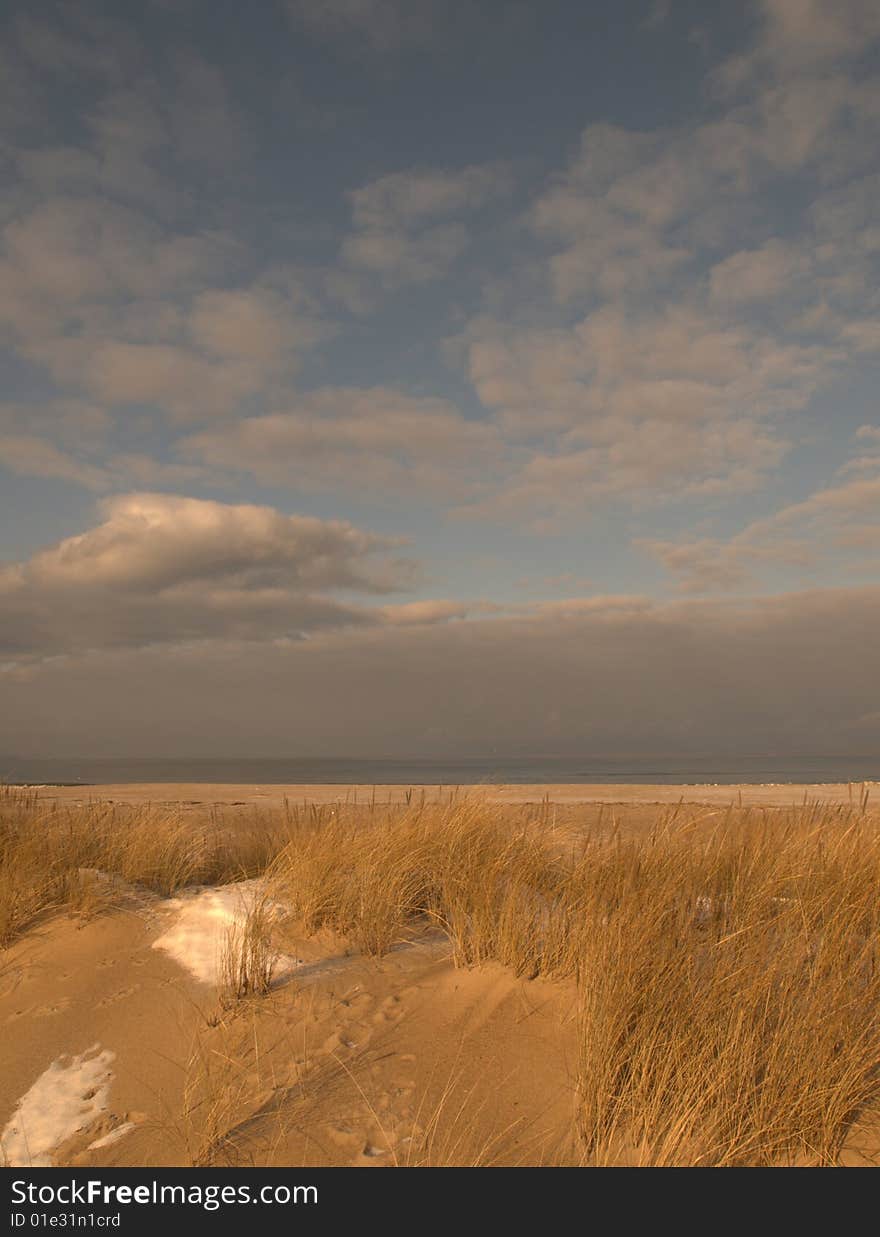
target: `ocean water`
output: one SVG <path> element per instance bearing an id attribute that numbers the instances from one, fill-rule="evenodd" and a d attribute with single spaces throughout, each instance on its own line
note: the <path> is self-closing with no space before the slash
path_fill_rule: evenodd
<path id="1" fill-rule="evenodd" d="M 796 757 L 770 756 L 636 756 L 496 757 L 433 759 L 368 759 L 316 758 L 262 759 L 231 757 L 222 759 L 162 758 L 138 759 L 66 758 L 21 758 L 0 756 L 0 781 L 42 784 L 54 783 L 81 784 L 163 782 L 263 784 L 327 783 L 334 784 L 456 785 L 553 783 L 692 784 L 844 783 L 880 780 L 880 752 L 876 755 Z"/>

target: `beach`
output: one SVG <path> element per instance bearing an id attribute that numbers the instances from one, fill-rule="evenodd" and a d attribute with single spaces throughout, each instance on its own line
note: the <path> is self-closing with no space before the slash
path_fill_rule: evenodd
<path id="1" fill-rule="evenodd" d="M 561 805 L 601 804 L 616 805 L 674 805 L 678 802 L 718 806 L 789 807 L 807 803 L 838 804 L 859 803 L 863 791 L 880 785 L 872 782 L 830 783 L 728 784 L 561 784 L 557 783 L 448 785 L 292 784 L 255 784 L 209 783 L 126 783 L 79 786 L 40 786 L 41 799 L 73 803 L 96 800 L 133 805 L 149 803 L 162 804 L 278 807 L 285 802 L 325 804 L 350 803 L 403 804 L 415 797 L 433 803 L 445 801 L 455 792 L 476 794 L 497 805 L 538 804 L 545 800 Z"/>
<path id="2" fill-rule="evenodd" d="M 880 825 L 868 785 L 705 786 L 559 785 L 443 787 L 151 783 L 6 790 L 0 796 L 4 867 L 0 869 L 0 1028 L 0 1160 L 12 1167 L 323 1166 L 344 1167 L 875 1163 L 880 1152 L 873 1022 L 880 980 L 864 969 L 864 928 L 877 918 L 873 866 Z M 659 1084 L 654 1076 L 660 1043 L 675 1042 L 679 1074 Z M 762 1123 L 755 1128 L 747 1080 L 763 1060 Z M 804 953 L 805 924 L 823 925 Z M 620 1093 L 620 1112 L 608 1115 L 609 1096 Z"/>

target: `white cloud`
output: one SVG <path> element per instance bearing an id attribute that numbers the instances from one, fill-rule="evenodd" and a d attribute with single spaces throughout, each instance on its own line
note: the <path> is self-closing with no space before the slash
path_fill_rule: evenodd
<path id="1" fill-rule="evenodd" d="M 235 637 L 264 640 L 283 635 L 292 636 L 324 626 L 377 622 L 381 614 L 325 595 L 339 590 L 378 595 L 410 586 L 415 565 L 395 552 L 397 543 L 362 531 L 345 522 L 285 515 L 273 509 L 149 493 L 118 496 L 101 501 L 102 523 L 82 534 L 66 539 L 23 562 L 0 567 L 0 595 L 3 599 L 0 643 L 8 656 L 17 657 L 95 647 L 114 647 Z"/>
<path id="2" fill-rule="evenodd" d="M 154 589 L 185 581 L 254 576 L 299 587 L 349 587 L 381 591 L 388 586 L 385 574 L 365 567 L 363 557 L 388 543 L 343 522 L 328 522 L 309 517 L 283 515 L 271 508 L 245 504 L 231 505 L 205 500 L 161 494 L 132 494 L 102 500 L 104 523 L 33 557 L 25 574 L 44 584 L 92 584 Z"/>

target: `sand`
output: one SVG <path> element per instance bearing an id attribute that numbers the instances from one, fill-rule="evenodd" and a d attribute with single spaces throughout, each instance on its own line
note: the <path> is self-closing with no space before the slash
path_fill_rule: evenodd
<path id="1" fill-rule="evenodd" d="M 807 802 L 828 803 L 857 802 L 864 786 L 875 801 L 880 795 L 880 783 L 785 784 L 686 785 L 642 784 L 560 784 L 483 785 L 459 788 L 482 794 L 490 801 L 509 805 L 539 803 L 547 797 L 554 804 L 595 804 L 624 805 L 694 803 L 717 806 L 735 804 L 774 807 L 786 807 Z M 86 786 L 46 787 L 40 790 L 41 798 L 75 802 L 101 799 L 126 804 L 152 803 L 156 804 L 278 806 L 285 800 L 323 804 L 347 802 L 405 803 L 408 795 L 418 798 L 423 791 L 428 802 L 446 797 L 457 788 L 436 786 L 304 784 L 254 786 L 247 784 L 207 783 L 129 783 Z"/>
<path id="2" fill-rule="evenodd" d="M 332 939 L 278 942 L 295 967 L 285 967 L 273 992 L 230 1017 L 219 1010 L 216 985 L 197 960 L 210 954 L 210 942 L 189 923 L 191 957 L 166 946 L 182 922 L 180 901 L 146 897 L 138 904 L 85 924 L 56 918 L 7 950 L 0 982 L 0 1023 L 5 1067 L 0 1072 L 0 1148 L 10 1166 L 43 1165 L 105 1166 L 188 1165 L 208 1151 L 222 1162 L 377 1167 L 418 1162 L 563 1163 L 572 1161 L 574 992 L 564 985 L 519 980 L 498 966 L 455 970 L 446 941 L 437 935 L 394 950 L 381 961 L 366 960 Z M 208 1146 L 217 1130 L 234 1131 L 219 1150 Z M 213 916 L 218 933 L 224 916 Z"/>

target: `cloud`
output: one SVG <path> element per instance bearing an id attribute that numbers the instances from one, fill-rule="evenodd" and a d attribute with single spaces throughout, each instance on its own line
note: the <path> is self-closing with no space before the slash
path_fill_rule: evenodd
<path id="1" fill-rule="evenodd" d="M 465 419 L 450 402 L 435 398 L 410 396 L 390 389 L 324 388 L 299 396 L 287 410 L 241 420 L 220 430 L 207 430 L 184 439 L 179 445 L 181 457 L 222 472 L 248 473 L 265 483 L 285 483 L 309 490 L 344 486 L 349 492 L 371 497 L 376 501 L 405 494 L 463 496 L 481 487 L 504 467 L 504 448 L 494 428 L 482 422 Z"/>
<path id="2" fill-rule="evenodd" d="M 832 377 L 843 354 L 828 345 L 778 342 L 757 327 L 675 304 L 662 311 L 629 312 L 608 305 L 563 329 L 510 328 L 486 316 L 471 323 L 466 337 L 470 380 L 507 438 L 529 444 L 531 455 L 510 475 L 504 493 L 479 509 L 509 517 L 517 511 L 580 509 L 610 497 L 629 495 L 646 504 L 668 496 L 672 486 L 680 496 L 736 493 L 755 488 L 786 454 L 789 443 L 776 427 L 786 413 L 802 407 Z"/>
<path id="3" fill-rule="evenodd" d="M 303 356 L 333 333 L 304 289 L 294 277 L 229 286 L 235 275 L 236 246 L 224 235 L 175 233 L 134 210 L 95 198 L 52 198 L 8 223 L 2 231 L 6 258 L 0 258 L 0 326 L 21 358 L 44 367 L 56 382 L 107 404 L 144 404 L 183 420 L 210 418 L 235 411 L 241 402 L 297 371 Z"/>
<path id="4" fill-rule="evenodd" d="M 98 490 L 106 488 L 109 479 L 107 471 L 103 468 L 77 459 L 57 448 L 54 444 L 34 435 L 22 434 L 17 435 L 0 433 L 0 467 L 25 476 L 55 478 L 76 483 L 90 489 Z"/>
<path id="5" fill-rule="evenodd" d="M 207 480 L 204 471 L 195 464 L 161 460 L 141 450 L 108 450 L 107 441 L 113 430 L 113 418 L 98 404 L 72 399 L 28 403 L 0 403 L 0 468 L 24 476 L 55 478 L 101 492 L 150 487 L 180 487 Z"/>
<path id="6" fill-rule="evenodd" d="M 430 41 L 437 16 L 443 11 L 433 0 L 287 0 L 286 7 L 294 27 L 322 39 L 357 41 L 360 46 L 373 53 L 384 54 L 396 53 L 407 47 L 416 46 Z"/>
<path id="7" fill-rule="evenodd" d="M 192 52 L 179 52 L 171 58 L 174 84 L 170 92 L 163 90 L 160 96 L 165 105 L 169 137 L 175 159 L 181 164 L 188 166 L 194 164 L 218 173 L 244 162 L 251 150 L 252 138 L 248 124 L 233 98 L 225 78 L 219 69 Z"/>
<path id="8" fill-rule="evenodd" d="M 90 321 L 104 330 L 115 320 L 106 310 L 111 306 L 117 314 L 121 305 L 190 295 L 234 269 L 234 244 L 226 237 L 205 233 L 179 234 L 160 226 L 140 212 L 98 198 L 61 196 L 45 200 L 7 223 L 2 232 L 0 320 L 25 356 L 78 328 L 87 337 Z"/>
<path id="9" fill-rule="evenodd" d="M 95 584 L 135 588 L 164 588 L 177 583 L 258 576 L 262 581 L 300 587 L 356 588 L 382 592 L 395 586 L 386 573 L 365 568 L 363 557 L 390 543 L 343 522 L 329 522 L 310 517 L 284 515 L 271 508 L 245 504 L 231 505 L 205 500 L 159 494 L 134 494 L 105 499 L 99 506 L 106 520 L 94 529 L 66 540 L 32 558 L 25 572 L 29 578 L 49 584 Z"/>
<path id="10" fill-rule="evenodd" d="M 383 607 L 381 613 L 384 620 L 392 626 L 403 626 L 432 624 L 453 619 L 464 619 L 476 609 L 482 608 L 452 600 L 438 600 L 418 601 Z"/>
<path id="11" fill-rule="evenodd" d="M 192 419 L 230 412 L 248 395 L 262 388 L 262 376 L 258 369 L 247 362 L 219 364 L 212 359 L 194 354 L 187 349 L 164 344 L 92 342 L 83 358 L 83 349 L 52 349 L 53 372 L 67 377 L 78 376 L 83 389 L 109 404 L 138 404 L 153 405 L 183 419 Z"/>
<path id="12" fill-rule="evenodd" d="M 478 208 L 511 187 L 511 172 L 504 164 L 473 165 L 459 170 L 439 169 L 425 169 L 394 173 L 380 178 L 351 193 L 354 220 L 357 227 L 365 230 L 380 229 L 390 220 L 396 224 L 413 226 L 431 219 Z"/>
<path id="13" fill-rule="evenodd" d="M 454 41 L 459 45 L 463 39 L 494 46 L 509 34 L 517 36 L 531 24 L 532 15 L 528 6 L 512 0 L 503 6 L 487 6 L 474 0 L 458 0 L 451 5 L 438 0 L 287 0 L 285 5 L 294 32 L 330 45 L 335 52 L 344 51 L 361 60 L 378 61 L 383 67 L 393 58 L 433 51 L 446 51 Z"/>
<path id="14" fill-rule="evenodd" d="M 29 65 L 45 73 L 57 74 L 71 79 L 90 78 L 106 83 L 123 82 L 143 53 L 143 45 L 131 29 L 84 6 L 76 11 L 56 5 L 51 21 L 31 13 L 20 15 L 14 20 L 12 33 L 17 51 Z"/>
<path id="15" fill-rule="evenodd" d="M 384 594 L 408 587 L 413 581 L 414 563 L 393 553 L 398 543 L 364 532 L 345 522 L 285 515 L 269 507 L 230 504 L 144 492 L 109 498 L 100 502 L 103 522 L 24 561 L 0 567 L 0 596 L 3 602 L 0 644 L 7 656 L 46 655 L 86 648 L 104 648 L 232 637 L 264 640 L 282 635 L 297 638 L 303 632 L 329 625 L 369 623 L 377 620 L 367 608 L 329 598 L 326 593 Z"/>
<path id="16" fill-rule="evenodd" d="M 553 295 L 560 305 L 674 290 L 700 277 L 702 267 L 734 259 L 740 249 L 739 267 L 751 261 L 750 282 L 742 285 L 749 299 L 761 276 L 778 286 L 786 275 L 813 265 L 808 223 L 801 247 L 788 248 L 774 233 L 780 225 L 766 197 L 792 178 L 812 175 L 813 193 L 847 185 L 866 168 L 880 136 L 880 81 L 868 69 L 880 27 L 872 0 L 845 0 L 839 6 L 826 0 L 765 0 L 757 6 L 757 33 L 748 50 L 723 62 L 708 80 L 717 108 L 697 122 L 639 132 L 603 122 L 587 126 L 572 162 L 539 193 L 529 217 L 537 237 L 557 247 L 546 262 Z M 803 185 L 791 186 L 793 204 L 784 231 L 797 230 L 802 217 Z M 725 281 L 736 296 L 736 264 L 717 270 L 717 292 Z M 833 256 L 843 258 L 839 243 Z"/>
<path id="17" fill-rule="evenodd" d="M 494 163 L 457 169 L 418 169 L 386 175 L 350 193 L 354 228 L 341 247 L 340 258 L 343 265 L 379 277 L 387 287 L 423 283 L 443 276 L 467 248 L 471 234 L 461 222 L 440 222 L 452 215 L 473 214 L 488 203 L 510 193 L 512 185 L 511 170 L 505 165 Z"/>
<path id="18" fill-rule="evenodd" d="M 772 0 L 760 0 L 757 9 L 762 26 L 754 47 L 724 65 L 724 78 L 732 84 L 740 84 L 753 75 L 769 68 L 775 72 L 814 70 L 818 67 L 864 56 L 873 40 L 880 37 L 880 14 L 871 0 Z"/>
<path id="19" fill-rule="evenodd" d="M 417 235 L 395 232 L 389 228 L 358 232 L 348 238 L 342 246 L 341 256 L 344 263 L 370 274 L 378 275 L 387 286 L 393 287 L 427 282 L 442 277 L 468 246 L 468 232 L 460 225 L 451 224 L 422 229 Z"/>
<path id="20" fill-rule="evenodd" d="M 215 221 L 231 202 L 228 178 L 238 176 L 251 151 L 251 135 L 222 70 L 182 47 L 156 54 L 135 28 L 85 5 L 69 10 L 57 5 L 45 19 L 28 14 L 9 23 L 7 35 L 18 68 L 12 108 L 34 113 L 34 125 L 17 113 L 11 120 L 13 139 L 4 149 L 9 177 L 0 215 L 0 339 L 27 368 L 65 391 L 120 405 L 158 404 L 158 410 L 186 420 L 228 412 L 298 366 L 301 356 L 328 332 L 301 291 L 272 280 L 264 283 L 245 247 Z M 18 467 L 57 472 L 98 487 L 101 477 L 20 441 L 13 452 Z M 110 451 L 119 450 L 122 432 L 107 437 Z"/>
<path id="21" fill-rule="evenodd" d="M 80 655 L 39 664 L 4 678 L 4 709 L 0 718 L 0 749 L 41 755 L 47 750 L 101 755 L 169 751 L 190 755 L 323 755 L 342 752 L 368 756 L 397 755 L 584 754 L 682 752 L 687 754 L 862 753 L 880 741 L 876 701 L 880 588 L 822 590 L 734 603 L 691 601 L 668 604 L 618 597 L 528 614 L 405 626 L 378 625 L 319 631 L 302 641 L 228 642 Z"/>
<path id="22" fill-rule="evenodd" d="M 695 194 L 706 174 L 700 164 L 681 157 L 669 135 L 638 133 L 604 123 L 589 126 L 582 134 L 579 151 L 566 170 L 539 194 L 530 211 L 530 223 L 538 238 L 561 247 L 548 260 L 553 296 L 561 305 L 585 297 L 618 295 L 631 281 L 643 289 L 665 281 L 688 257 L 690 251 L 663 235 L 663 225 L 693 207 Z"/>
<path id="23" fill-rule="evenodd" d="M 669 20 L 671 9 L 671 0 L 654 0 L 647 15 L 640 23 L 639 29 L 643 31 L 652 31 L 664 25 Z"/>
<path id="24" fill-rule="evenodd" d="M 809 270 L 808 258 L 792 247 L 774 239 L 757 249 L 738 251 L 714 266 L 709 273 L 710 295 L 715 302 L 737 304 L 774 299 L 789 290 L 793 281 Z"/>
<path id="25" fill-rule="evenodd" d="M 496 279 L 492 297 L 502 310 L 476 315 L 455 341 L 470 381 L 508 443 L 524 447 L 501 492 L 478 501 L 471 513 L 551 524 L 589 507 L 626 497 L 636 508 L 672 496 L 693 499 L 745 493 L 763 486 L 804 432 L 794 417 L 839 378 L 858 356 L 880 350 L 875 274 L 880 235 L 876 225 L 877 173 L 866 171 L 865 151 L 875 151 L 880 133 L 880 86 L 869 70 L 869 49 L 880 31 L 875 13 L 864 3 L 791 5 L 787 0 L 767 0 L 759 8 L 755 38 L 745 57 L 730 60 L 710 79 L 714 108 L 695 122 L 641 131 L 602 122 L 587 126 L 572 160 L 538 192 L 525 221 L 540 249 L 528 287 L 512 275 L 505 295 Z M 773 204 L 777 198 L 792 203 L 783 222 Z"/>
<path id="26" fill-rule="evenodd" d="M 189 324 L 195 343 L 208 353 L 219 358 L 253 361 L 272 365 L 298 350 L 307 350 L 326 336 L 326 330 L 306 312 L 301 317 L 295 314 L 295 305 L 273 290 L 256 289 L 212 290 L 201 293 L 195 298 Z M 300 302 L 305 308 L 305 297 Z"/>
<path id="27" fill-rule="evenodd" d="M 216 268 L 220 253 L 210 237 L 179 237 L 167 234 L 143 214 L 96 197 L 59 197 L 38 203 L 34 208 L 5 226 L 3 236 L 7 262 L 6 274 L 33 298 L 43 296 L 63 304 L 125 296 L 151 296 L 186 287 L 193 278 L 197 281 Z"/>
<path id="28" fill-rule="evenodd" d="M 817 490 L 805 500 L 783 506 L 772 515 L 753 521 L 730 538 L 684 538 L 678 541 L 639 539 L 636 544 L 651 554 L 677 578 L 682 590 L 692 592 L 727 591 L 756 587 L 763 570 L 769 569 L 778 580 L 781 568 L 791 568 L 806 576 L 821 573 L 827 578 L 843 565 L 849 574 L 880 576 L 880 453 L 869 450 L 879 433 L 875 427 L 865 426 L 857 434 L 870 447 L 843 466 L 838 483 Z"/>
<path id="29" fill-rule="evenodd" d="M 880 19 L 871 0 L 763 0 L 758 4 L 759 30 L 751 47 L 723 63 L 712 76 L 711 82 L 721 100 L 739 102 L 752 129 L 751 144 L 755 155 L 778 168 L 789 170 L 822 162 L 825 177 L 864 162 L 880 118 L 880 90 L 876 78 L 862 71 L 877 49 L 873 46 L 880 37 Z"/>
<path id="30" fill-rule="evenodd" d="M 73 399 L 50 399 L 35 403 L 11 402 L 0 403 L 0 467 L 19 475 L 54 478 L 80 485 L 92 490 L 104 490 L 112 485 L 112 474 L 104 447 L 112 422 L 105 409 L 95 403 Z"/>
<path id="31" fill-rule="evenodd" d="M 147 205 L 165 215 L 174 215 L 192 201 L 192 167 L 215 176 L 246 160 L 252 149 L 251 133 L 222 73 L 196 53 L 177 47 L 156 52 L 145 30 L 98 12 L 94 4 L 71 6 L 54 5 L 48 18 L 27 14 L 11 20 L 4 32 L 13 71 L 5 80 L 9 106 L 2 117 L 10 131 L 33 138 L 40 134 L 39 149 L 22 153 L 21 164 L 29 180 L 32 175 L 47 188 L 71 188 Z M 59 115 L 59 100 L 74 90 L 85 132 L 77 137 L 78 147 L 58 145 L 58 133 L 70 131 L 69 114 Z"/>
<path id="32" fill-rule="evenodd" d="M 759 489 L 815 425 L 811 403 L 853 363 L 879 349 L 877 176 L 865 170 L 880 131 L 880 105 L 869 62 L 878 19 L 866 3 L 761 2 L 749 46 L 712 76 L 705 105 L 680 123 L 635 130 L 604 122 L 587 125 L 568 163 L 533 186 L 532 206 L 519 218 L 511 204 L 519 173 L 501 162 L 391 171 L 336 197 L 351 207 L 351 227 L 334 231 L 333 201 L 317 227 L 325 253 L 275 263 L 276 201 L 250 199 L 260 182 L 234 188 L 258 133 L 236 106 L 236 80 L 191 53 L 160 57 L 120 24 L 67 10 L 15 27 L 11 101 L 44 100 L 49 71 L 77 87 L 77 109 L 64 126 L 52 121 L 3 152 L 15 186 L 1 208 L 0 330 L 15 355 L 15 379 L 49 397 L 0 426 L 0 457 L 10 471 L 78 483 L 98 492 L 250 482 L 340 492 L 361 502 L 443 505 L 512 527 L 556 527 L 600 506 L 637 513 L 663 502 L 712 503 Z M 454 330 L 470 391 L 408 374 L 391 316 L 358 323 L 347 340 L 308 288 L 362 313 L 376 303 L 377 293 L 442 279 L 460 264 L 452 302 L 419 296 L 410 331 L 444 316 Z M 290 4 L 298 34 L 398 51 L 436 36 L 439 6 L 387 0 Z M 800 531 L 765 548 L 730 547 L 707 566 L 741 586 L 757 563 L 807 569 Z M 701 535 L 653 537 L 680 575 L 688 573 L 683 554 L 712 559 L 718 539 Z M 498 268 L 484 280 L 483 313 L 475 314 L 474 274 L 498 261 L 497 237 L 517 228 L 508 281 Z M 104 418 L 74 433 L 58 416 L 54 386 Z M 317 349 L 336 332 L 340 380 L 322 387 Z M 847 480 L 870 477 L 873 456 L 867 449 L 847 464 Z"/>

